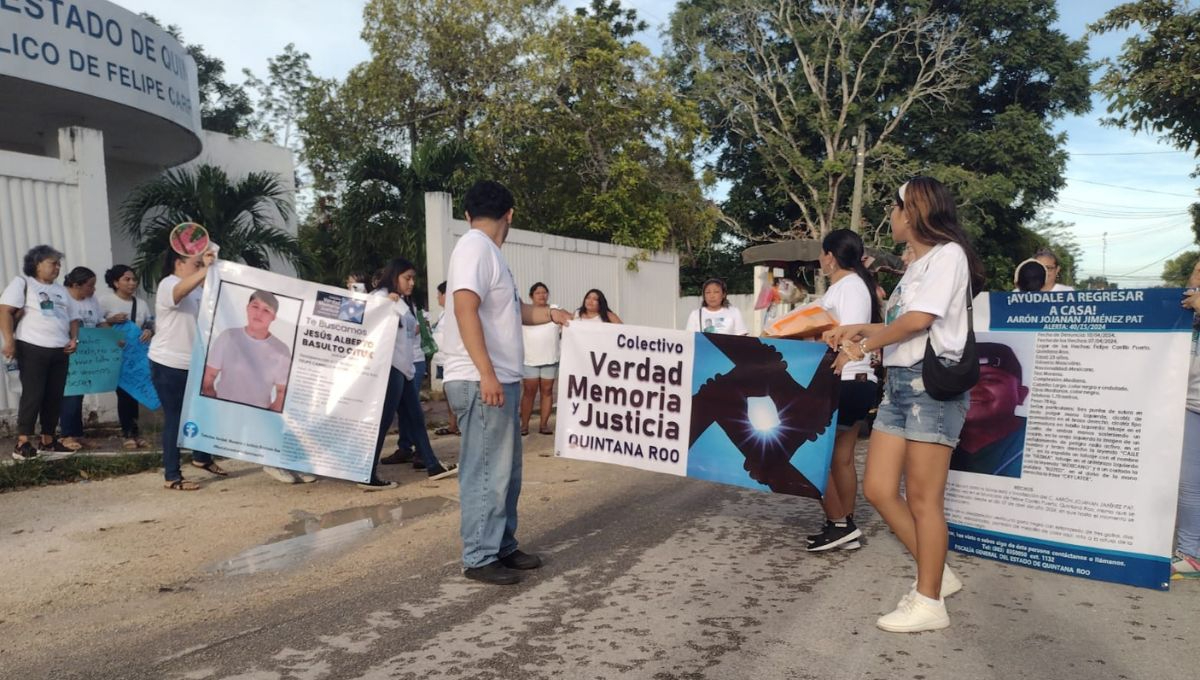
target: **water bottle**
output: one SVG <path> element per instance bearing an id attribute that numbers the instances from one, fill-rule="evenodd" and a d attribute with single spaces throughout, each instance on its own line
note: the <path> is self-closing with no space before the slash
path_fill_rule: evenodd
<path id="1" fill-rule="evenodd" d="M 7 387 L 10 393 L 19 394 L 22 388 L 19 370 L 19 363 L 14 357 L 13 359 L 5 360 L 4 365 Z"/>

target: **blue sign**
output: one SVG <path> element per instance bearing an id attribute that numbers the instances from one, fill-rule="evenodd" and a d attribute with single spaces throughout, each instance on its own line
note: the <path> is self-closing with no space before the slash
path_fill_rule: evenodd
<path id="1" fill-rule="evenodd" d="M 134 323 L 127 322 L 115 327 L 123 333 L 125 342 L 118 383 L 119 387 L 132 396 L 141 404 L 152 410 L 158 409 L 161 404 L 152 381 L 148 356 L 149 342 L 141 342 L 142 330 Z"/>
<path id="2" fill-rule="evenodd" d="M 77 396 L 86 394 L 110 392 L 116 389 L 121 369 L 122 360 L 121 333 L 117 328 L 80 328 L 77 349 L 70 357 L 68 373 L 64 396 Z"/>

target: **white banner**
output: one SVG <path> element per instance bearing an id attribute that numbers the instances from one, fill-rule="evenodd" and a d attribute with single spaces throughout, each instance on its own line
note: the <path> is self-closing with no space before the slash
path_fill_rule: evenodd
<path id="1" fill-rule="evenodd" d="M 976 311 L 981 372 L 959 446 L 953 455 L 945 502 L 952 548 L 965 553 L 1067 574 L 1161 589 L 1168 588 L 1180 465 L 1192 314 L 1181 308 L 1179 289 L 1152 289 L 1037 293 L 992 293 Z"/>
<path id="2" fill-rule="evenodd" d="M 222 456 L 305 472 L 357 481 L 369 480 L 399 317 L 387 299 L 304 281 L 229 262 L 218 262 L 208 273 L 181 421 L 180 446 Z"/>

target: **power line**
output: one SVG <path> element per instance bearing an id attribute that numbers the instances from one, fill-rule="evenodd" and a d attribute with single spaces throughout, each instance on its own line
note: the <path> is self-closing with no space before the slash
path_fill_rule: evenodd
<path id="1" fill-rule="evenodd" d="M 1164 261 L 1172 257 L 1186 249 L 1195 245 L 1195 241 L 1191 241 L 1176 250 L 1161 258 L 1134 270 L 1118 276 L 1122 278 L 1129 277 L 1134 274 Z"/>
<path id="2" fill-rule="evenodd" d="M 1178 150 L 1162 151 L 1130 152 L 1073 152 L 1068 150 L 1068 154 L 1072 156 L 1127 156 L 1148 155 L 1171 154 L 1190 154 L 1191 152 Z"/>
<path id="3" fill-rule="evenodd" d="M 1169 192 L 1165 192 L 1141 188 L 1118 185 L 1066 177 L 1065 179 L 1070 182 L 1078 182 L 1107 187 L 1147 193 L 1163 195 L 1196 199 L 1199 197 L 1195 194 L 1181 194 Z"/>

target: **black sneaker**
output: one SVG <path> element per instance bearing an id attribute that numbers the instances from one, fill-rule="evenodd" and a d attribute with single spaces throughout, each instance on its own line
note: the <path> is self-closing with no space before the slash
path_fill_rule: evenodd
<path id="1" fill-rule="evenodd" d="M 425 470 L 427 467 L 424 461 L 420 457 L 416 457 L 412 459 L 412 466 L 414 470 Z"/>
<path id="2" fill-rule="evenodd" d="M 504 557 L 499 559 L 499 563 L 510 569 L 519 570 L 529 570 L 536 569 L 542 566 L 542 561 L 539 556 L 533 554 L 529 554 L 519 550 L 517 550 Z"/>
<path id="3" fill-rule="evenodd" d="M 497 561 L 480 567 L 468 568 L 464 569 L 463 574 L 466 578 L 493 585 L 511 585 L 519 583 L 520 575 Z"/>
<path id="4" fill-rule="evenodd" d="M 55 438 L 49 443 L 42 442 L 39 447 L 40 451 L 59 453 L 75 453 L 78 449 L 70 448 L 57 438 Z"/>
<path id="5" fill-rule="evenodd" d="M 374 478 L 367 483 L 358 483 L 357 486 L 367 492 L 381 491 L 396 488 L 400 485 L 397 482 L 384 480 L 378 478 Z"/>
<path id="6" fill-rule="evenodd" d="M 827 519 L 824 524 L 820 532 L 820 533 L 806 536 L 807 543 L 811 544 L 823 538 L 833 525 L 831 520 Z"/>
<path id="7" fill-rule="evenodd" d="M 410 449 L 408 450 L 397 448 L 393 453 L 381 459 L 380 463 L 385 465 L 400 464 L 412 462 L 414 458 L 414 451 Z"/>
<path id="8" fill-rule="evenodd" d="M 458 474 L 458 466 L 455 464 L 445 465 L 439 464 L 438 466 L 427 470 L 428 476 L 431 480 L 438 480 L 449 477 L 454 476 Z"/>
<path id="9" fill-rule="evenodd" d="M 12 456 L 15 460 L 22 461 L 37 459 L 39 455 L 37 450 L 30 441 L 25 441 L 17 444 L 13 451 Z"/>
<path id="10" fill-rule="evenodd" d="M 862 532 L 854 525 L 853 520 L 849 519 L 843 523 L 835 523 L 819 538 L 808 546 L 807 550 L 811 552 L 818 552 L 828 550 L 854 541 L 862 536 Z"/>

